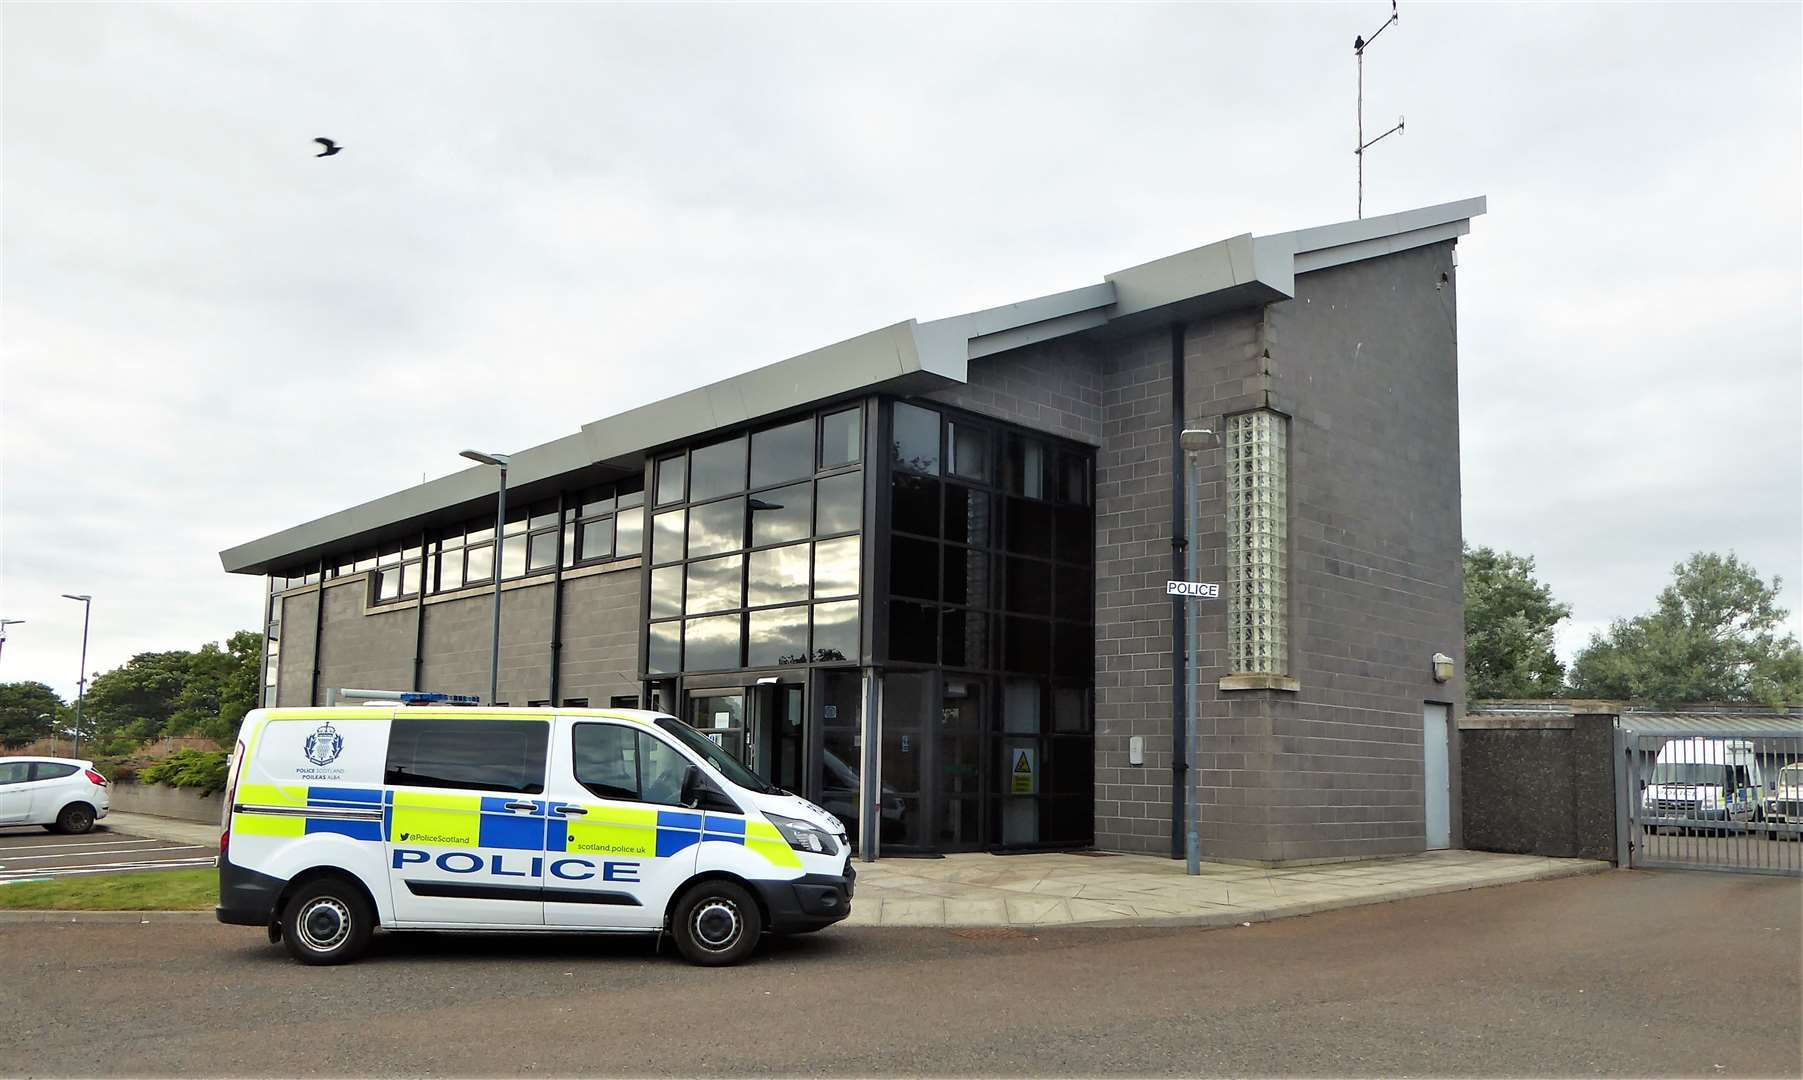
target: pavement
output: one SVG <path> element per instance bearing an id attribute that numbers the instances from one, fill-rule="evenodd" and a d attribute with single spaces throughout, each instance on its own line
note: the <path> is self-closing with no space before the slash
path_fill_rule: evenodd
<path id="1" fill-rule="evenodd" d="M 198 923 L 120 926 L 0 926 L 0 1072 L 11 1075 L 187 1076 L 766 1075 L 1803 1076 L 1803 880 L 1667 870 L 1611 873 L 1472 890 L 1227 929 L 1050 927 L 1035 929 L 845 928 L 769 943 L 747 965 L 728 969 L 695 969 L 641 941 L 564 936 L 379 935 L 365 961 L 336 969 L 297 966 L 258 929 Z"/>
<path id="2" fill-rule="evenodd" d="M 1204 863 L 1201 876 L 1187 876 L 1183 862 L 1150 856 L 1058 853 L 1022 855 L 959 854 L 937 859 L 891 859 L 858 865 L 857 889 L 847 926 L 1036 927 L 1079 924 L 1101 926 L 1154 925 L 1225 926 L 1470 889 L 1598 872 L 1612 868 L 1605 862 L 1464 851 L 1436 851 L 1413 856 L 1271 869 L 1233 864 Z"/>

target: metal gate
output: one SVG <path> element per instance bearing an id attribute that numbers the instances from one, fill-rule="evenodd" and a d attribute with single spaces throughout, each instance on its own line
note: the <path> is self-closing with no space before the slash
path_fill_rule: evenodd
<path id="1" fill-rule="evenodd" d="M 1620 863 L 1637 868 L 1676 868 L 1803 876 L 1803 731 L 1780 734 L 1769 728 L 1687 725 L 1648 729 L 1624 715 L 1617 731 Z"/>

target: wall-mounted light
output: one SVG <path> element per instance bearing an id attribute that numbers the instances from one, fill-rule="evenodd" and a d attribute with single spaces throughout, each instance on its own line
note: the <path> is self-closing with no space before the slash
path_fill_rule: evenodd
<path id="1" fill-rule="evenodd" d="M 1436 652 L 1431 659 L 1433 677 L 1436 682 L 1443 683 L 1450 681 L 1454 671 L 1454 659 L 1446 654 Z"/>

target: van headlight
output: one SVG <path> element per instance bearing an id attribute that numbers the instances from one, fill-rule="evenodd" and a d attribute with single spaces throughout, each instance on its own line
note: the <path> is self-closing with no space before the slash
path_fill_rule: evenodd
<path id="1" fill-rule="evenodd" d="M 810 822 L 766 813 L 766 817 L 794 850 L 830 856 L 838 853 L 838 843 L 832 835 Z"/>

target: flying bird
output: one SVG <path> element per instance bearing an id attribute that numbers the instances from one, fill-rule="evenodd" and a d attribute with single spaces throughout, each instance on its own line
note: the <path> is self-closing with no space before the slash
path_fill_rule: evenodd
<path id="1" fill-rule="evenodd" d="M 320 144 L 325 148 L 317 157 L 325 157 L 334 155 L 340 153 L 343 148 L 336 144 L 332 139 L 318 137 L 313 140 Z"/>

